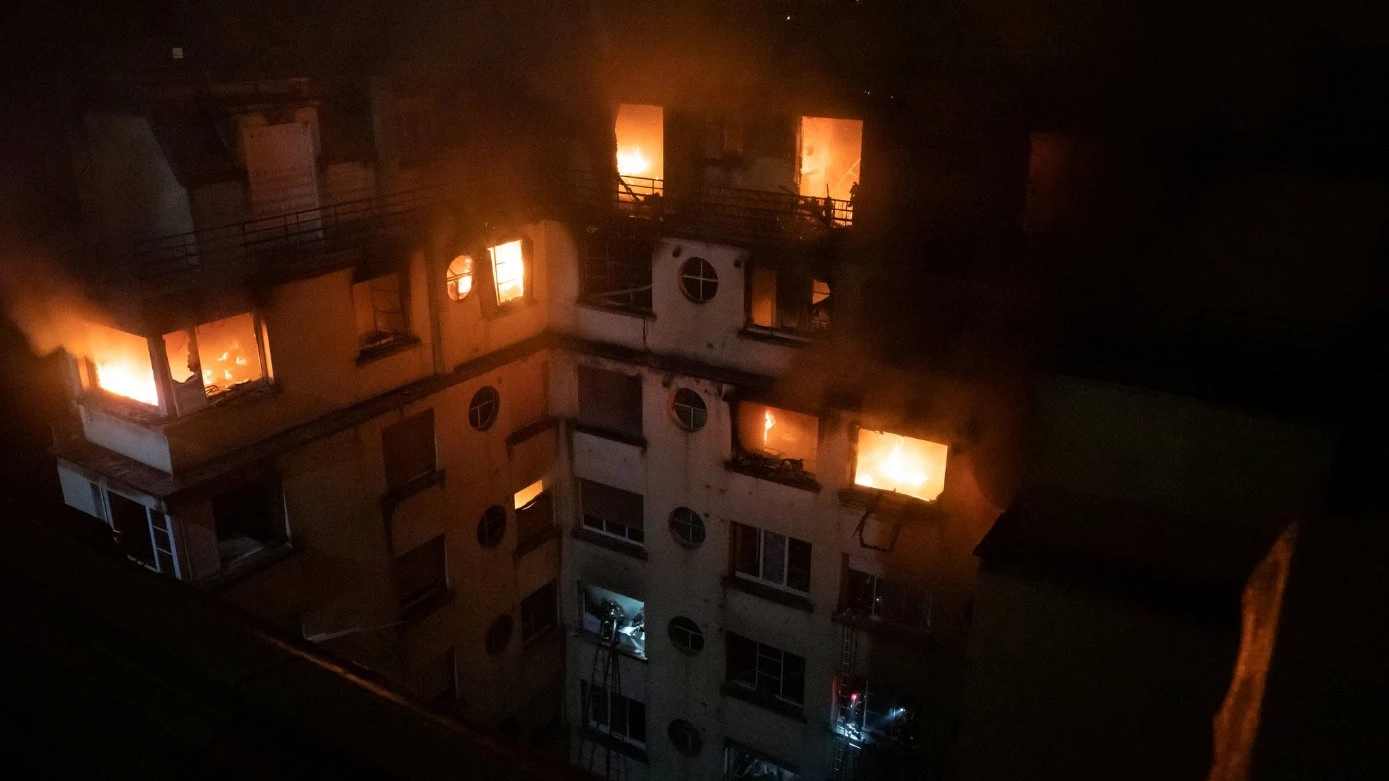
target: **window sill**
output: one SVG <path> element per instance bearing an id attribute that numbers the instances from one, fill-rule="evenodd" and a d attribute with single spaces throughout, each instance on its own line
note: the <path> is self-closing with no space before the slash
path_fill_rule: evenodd
<path id="1" fill-rule="evenodd" d="M 808 723 L 805 715 L 803 706 L 794 705 L 765 694 L 737 685 L 725 682 L 720 689 L 725 696 L 740 700 L 804 724 Z"/>
<path id="2" fill-rule="evenodd" d="M 403 484 L 387 491 L 380 500 L 383 514 L 386 518 L 390 517 L 396 507 L 405 500 L 432 487 L 443 483 L 445 475 L 444 470 L 436 470 L 410 480 Z"/>
<path id="3" fill-rule="evenodd" d="M 573 530 L 572 536 L 576 539 L 625 555 L 644 561 L 648 559 L 648 554 L 644 546 L 585 528 L 580 527 Z"/>
<path id="4" fill-rule="evenodd" d="M 583 738 L 612 749 L 618 753 L 641 762 L 649 764 L 649 756 L 645 750 L 601 731 L 588 726 L 584 726 L 579 729 Z"/>
<path id="5" fill-rule="evenodd" d="M 572 427 L 574 431 L 609 440 L 639 447 L 645 452 L 647 446 L 647 439 L 641 435 L 576 422 Z"/>
<path id="6" fill-rule="evenodd" d="M 576 637 L 587 643 L 596 647 L 603 647 L 604 643 L 599 636 L 588 631 L 580 630 L 576 632 Z M 642 664 L 648 663 L 648 657 L 644 656 L 639 656 L 630 650 L 619 645 L 611 649 L 623 656 Z"/>
<path id="7" fill-rule="evenodd" d="M 408 606 L 402 606 L 399 613 L 402 631 L 408 629 L 446 605 L 451 604 L 456 597 L 456 592 L 452 589 L 446 589 Z"/>
<path id="8" fill-rule="evenodd" d="M 925 626 L 871 616 L 864 612 L 843 608 L 834 614 L 833 621 L 844 626 L 849 626 L 882 637 L 907 643 L 921 644 L 933 642 L 933 637 L 929 628 Z"/>
<path id="9" fill-rule="evenodd" d="M 605 303 L 588 299 L 580 299 L 576 304 L 580 308 L 655 321 L 656 315 L 653 310 L 627 305 Z"/>
<path id="10" fill-rule="evenodd" d="M 505 441 L 506 447 L 511 448 L 539 434 L 556 427 L 559 423 L 555 417 L 547 416 L 527 424 L 517 429 L 506 437 Z"/>
<path id="11" fill-rule="evenodd" d="M 216 591 L 234 584 L 281 561 L 298 552 L 297 548 L 288 539 L 267 544 L 259 550 L 233 560 L 225 567 L 212 575 L 196 582 L 199 588 L 209 591 Z"/>
<path id="12" fill-rule="evenodd" d="M 818 494 L 822 486 L 810 474 L 802 474 L 798 475 L 754 466 L 736 461 L 729 461 L 724 464 L 728 471 L 775 483 L 796 489 Z"/>
<path id="13" fill-rule="evenodd" d="M 411 336 L 403 336 L 388 342 L 360 350 L 356 359 L 356 365 L 360 367 L 378 361 L 395 354 L 409 350 L 422 344 L 419 338 Z"/>
<path id="14" fill-rule="evenodd" d="M 738 332 L 741 338 L 784 346 L 800 348 L 810 345 L 828 335 L 824 332 L 809 334 L 803 332 L 786 330 L 754 325 L 750 325 L 743 328 Z"/>
<path id="15" fill-rule="evenodd" d="M 519 540 L 514 554 L 514 559 L 518 560 L 526 555 L 544 547 L 547 542 L 560 536 L 561 530 L 559 525 L 551 525 L 541 533 L 532 535 L 524 540 Z"/>
<path id="16" fill-rule="evenodd" d="M 814 612 L 814 606 L 808 597 L 795 593 L 732 575 L 725 575 L 722 580 L 722 585 L 727 588 L 743 592 L 753 596 L 784 605 L 809 614 Z"/>

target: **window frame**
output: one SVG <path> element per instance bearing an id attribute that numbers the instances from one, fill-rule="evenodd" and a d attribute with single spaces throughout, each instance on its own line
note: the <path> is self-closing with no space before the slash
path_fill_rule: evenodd
<path id="1" fill-rule="evenodd" d="M 708 260 L 700 256 L 691 256 L 682 262 L 678 272 L 679 288 L 686 299 L 695 304 L 708 303 L 716 296 L 720 286 L 717 270 Z M 697 286 L 697 292 L 692 292 L 690 288 L 691 281 Z M 691 264 L 698 264 L 692 273 Z"/>
<path id="2" fill-rule="evenodd" d="M 734 632 L 725 632 L 725 684 L 752 694 L 766 696 L 777 702 L 800 709 L 804 707 L 806 662 L 804 657 L 754 640 Z M 734 655 L 740 655 L 744 651 L 751 651 L 751 668 L 734 670 Z M 788 665 L 792 668 L 799 667 L 799 687 L 795 692 L 797 677 L 788 674 Z M 736 652 L 734 645 L 744 643 L 749 644 Z M 752 676 L 751 682 L 743 680 L 749 672 Z"/>
<path id="3" fill-rule="evenodd" d="M 445 291 L 450 300 L 460 303 L 465 301 L 476 292 L 479 280 L 476 257 L 471 251 L 464 251 L 456 255 L 445 269 Z M 466 278 L 468 282 L 468 290 L 461 294 L 457 293 L 458 287 L 457 282 Z M 467 271 L 454 273 L 454 265 L 467 260 Z"/>
<path id="4" fill-rule="evenodd" d="M 411 486 L 428 479 L 439 472 L 437 430 L 434 409 L 431 407 L 400 418 L 381 427 L 382 457 L 383 471 L 385 475 L 388 494 L 407 489 Z M 393 479 L 388 454 L 394 451 L 388 444 L 388 432 L 400 434 L 408 431 L 406 424 L 413 423 L 424 418 L 428 418 L 429 434 L 430 463 L 428 468 L 413 472 L 407 477 L 400 477 Z"/>
<path id="5" fill-rule="evenodd" d="M 676 388 L 671 398 L 670 408 L 671 414 L 678 427 L 684 431 L 690 433 L 698 432 L 707 425 L 709 414 L 708 406 L 701 393 L 691 388 L 682 386 Z M 683 410 L 689 410 L 688 420 L 683 413 Z"/>
<path id="6" fill-rule="evenodd" d="M 427 612 L 428 607 L 448 594 L 450 590 L 446 535 L 441 533 L 405 552 L 393 557 L 391 570 L 392 586 L 400 614 L 408 618 Z M 424 588 L 407 595 L 400 594 L 402 562 L 408 557 L 425 554 L 437 558 L 437 579 Z"/>
<path id="7" fill-rule="evenodd" d="M 668 637 L 677 650 L 688 655 L 695 655 L 701 652 L 707 644 L 703 631 L 694 620 L 686 616 L 679 615 L 672 618 L 668 624 Z M 677 639 L 677 636 L 687 638 L 687 643 Z"/>
<path id="8" fill-rule="evenodd" d="M 410 310 L 410 276 L 408 267 L 403 264 L 399 267 L 386 269 L 379 272 L 368 271 L 354 275 L 351 290 L 353 298 L 354 328 L 357 339 L 359 359 L 390 351 L 397 346 L 413 342 L 415 338 L 411 325 Z M 378 327 L 382 313 L 392 313 L 377 306 L 375 289 L 371 285 L 376 282 L 391 277 L 395 278 L 401 328 L 397 331 L 382 330 Z M 373 341 L 367 341 L 356 320 L 358 305 L 356 298 L 359 286 L 366 284 L 371 296 L 370 305 L 373 316 L 373 330 L 370 335 L 386 335 Z"/>
<path id="9" fill-rule="evenodd" d="M 679 544 L 689 549 L 700 548 L 707 538 L 707 529 L 699 512 L 686 506 L 678 506 L 671 511 L 668 521 L 669 528 Z M 693 539 L 693 535 L 687 535 L 680 533 L 679 529 L 683 527 L 698 531 L 698 539 Z M 686 516 L 694 521 L 684 520 Z"/>
<path id="10" fill-rule="evenodd" d="M 488 431 L 498 421 L 501 403 L 500 393 L 495 386 L 488 384 L 478 388 L 470 398 L 467 410 L 468 421 L 471 428 L 479 433 Z"/>
<path id="11" fill-rule="evenodd" d="M 667 735 L 674 748 L 682 755 L 688 757 L 695 757 L 702 753 L 703 743 L 703 736 L 695 725 L 687 720 L 677 718 L 670 722 L 667 729 Z M 676 736 L 684 736 L 683 740 Z"/>
<path id="12" fill-rule="evenodd" d="M 489 242 L 483 249 L 488 261 L 486 265 L 488 286 L 490 291 L 490 303 L 497 312 L 504 312 L 516 307 L 524 306 L 534 300 L 532 267 L 534 255 L 530 240 L 524 236 L 515 235 Z M 521 269 L 520 282 L 522 289 L 521 293 L 505 301 L 501 297 L 501 281 L 498 275 L 496 254 L 493 250 L 513 243 L 519 244 Z"/>
<path id="13" fill-rule="evenodd" d="M 578 492 L 579 520 L 581 528 L 586 530 L 613 538 L 634 546 L 645 547 L 644 511 L 645 507 L 645 496 L 613 486 L 579 477 Z M 584 489 L 586 485 L 598 486 L 602 489 L 615 491 L 637 497 L 643 507 L 636 520 L 639 525 L 633 525 L 588 514 L 584 506 Z M 591 517 L 600 522 L 596 525 L 588 523 Z M 619 527 L 624 531 L 620 533 L 609 527 Z M 631 535 L 633 530 L 637 532 L 636 536 Z"/>
<path id="14" fill-rule="evenodd" d="M 528 646 L 549 636 L 558 628 L 558 580 L 551 580 L 521 599 L 519 605 L 522 645 Z M 542 621 L 537 625 L 537 619 Z"/>
<path id="15" fill-rule="evenodd" d="M 498 504 L 494 504 L 487 507 L 479 518 L 476 529 L 476 538 L 480 547 L 486 549 L 497 548 L 505 539 L 508 526 L 506 508 Z"/>
<path id="16" fill-rule="evenodd" d="M 581 704 L 584 714 L 584 728 L 641 749 L 646 749 L 646 703 L 585 680 L 580 680 Z M 613 714 L 620 710 L 623 715 L 623 731 L 613 732 Z M 639 716 L 634 722 L 640 724 L 640 738 L 631 735 L 634 711 L 634 705 Z M 603 705 L 600 720 L 596 704 L 595 695 L 602 700 Z"/>
<path id="17" fill-rule="evenodd" d="M 810 542 L 747 524 L 733 521 L 730 528 L 731 550 L 730 573 L 735 577 L 804 597 L 809 597 L 813 562 L 813 546 Z M 793 571 L 792 560 L 793 543 L 804 546 L 805 554 L 805 566 L 793 568 L 797 572 L 804 572 L 805 589 L 790 584 Z M 756 573 L 743 569 L 743 547 L 749 533 L 755 533 L 753 544 L 756 550 Z M 768 562 L 779 557 L 780 580 L 767 577 Z M 770 550 L 768 543 L 769 537 L 782 539 L 781 551 Z"/>
<path id="18" fill-rule="evenodd" d="M 843 610 L 864 614 L 873 619 L 908 626 L 918 626 L 929 629 L 932 621 L 933 601 L 929 594 L 923 594 L 899 582 L 857 569 L 850 563 L 846 562 L 844 568 L 844 581 Z M 854 596 L 856 579 L 870 588 L 869 607 L 865 609 L 857 605 Z M 897 603 L 897 609 L 879 608 L 879 599 L 890 599 Z M 885 589 L 889 591 L 888 596 L 881 595 Z"/>

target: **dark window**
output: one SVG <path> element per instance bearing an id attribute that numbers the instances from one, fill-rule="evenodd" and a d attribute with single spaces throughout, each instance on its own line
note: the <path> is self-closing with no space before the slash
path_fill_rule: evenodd
<path id="1" fill-rule="evenodd" d="M 599 732 L 635 745 L 644 746 L 646 741 L 645 726 L 645 708 L 643 703 L 581 680 L 581 697 L 585 703 L 586 726 Z"/>
<path id="2" fill-rule="evenodd" d="M 689 547 L 697 547 L 704 541 L 706 534 L 704 522 L 697 512 L 687 507 L 678 507 L 671 513 L 669 525 L 678 542 Z"/>
<path id="3" fill-rule="evenodd" d="M 681 719 L 676 719 L 669 724 L 668 735 L 672 743 L 681 754 L 692 757 L 697 756 L 702 750 L 702 737 L 696 727 L 688 721 Z"/>
<path id="4" fill-rule="evenodd" d="M 496 655 L 502 652 L 509 643 L 513 629 L 513 620 L 511 614 L 504 614 L 494 619 L 487 629 L 484 640 L 486 652 L 490 655 Z"/>
<path id="5" fill-rule="evenodd" d="M 477 431 L 487 431 L 496 421 L 499 409 L 500 401 L 499 393 L 491 386 L 484 386 L 475 393 L 470 401 L 468 415 L 470 425 Z"/>
<path id="6" fill-rule="evenodd" d="M 408 337 L 404 274 L 393 272 L 356 282 L 352 288 L 352 293 L 359 347 L 364 351 L 383 346 Z"/>
<path id="7" fill-rule="evenodd" d="M 584 235 L 581 240 L 581 281 L 584 299 L 591 304 L 647 311 L 652 309 L 652 241 L 646 237 L 632 236 L 621 232 L 614 234 L 603 231 Z"/>
<path id="8" fill-rule="evenodd" d="M 701 651 L 704 645 L 704 637 L 702 631 L 694 621 L 685 617 L 676 617 L 671 620 L 668 626 L 668 630 L 671 641 L 679 650 L 692 654 Z"/>
<path id="9" fill-rule="evenodd" d="M 845 574 L 845 609 L 866 614 L 872 617 L 909 624 L 929 624 L 929 602 L 913 591 L 900 584 L 846 567 Z"/>
<path id="10" fill-rule="evenodd" d="M 388 489 L 396 489 L 411 481 L 433 473 L 436 469 L 434 423 L 434 412 L 430 409 L 387 426 L 382 431 L 383 455 Z"/>
<path id="11" fill-rule="evenodd" d="M 801 657 L 729 632 L 726 636 L 726 681 L 730 684 L 797 705 L 803 704 L 805 660 Z"/>
<path id="12" fill-rule="evenodd" d="M 638 437 L 642 435 L 642 408 L 641 377 L 583 366 L 578 367 L 579 394 L 579 422 L 584 425 L 630 434 Z"/>
<path id="13" fill-rule="evenodd" d="M 278 482 L 250 484 L 219 495 L 212 500 L 212 513 L 216 531 L 219 556 L 224 564 L 261 549 L 266 545 L 283 539 L 284 532 L 280 514 L 277 509 L 280 499 Z"/>
<path id="14" fill-rule="evenodd" d="M 146 507 L 119 494 L 108 492 L 111 525 L 116 532 L 120 548 L 126 555 L 152 567 L 156 566 L 148 513 Z"/>
<path id="15" fill-rule="evenodd" d="M 702 428 L 707 420 L 707 409 L 703 398 L 696 392 L 687 388 L 678 388 L 673 396 L 672 411 L 679 426 L 687 431 L 696 431 Z"/>
<path id="16" fill-rule="evenodd" d="M 801 592 L 809 592 L 811 549 L 810 543 L 773 532 L 734 522 L 732 526 L 732 561 L 734 573 L 738 576 Z"/>
<path id="17" fill-rule="evenodd" d="M 681 289 L 687 298 L 696 303 L 704 303 L 711 299 L 716 294 L 718 286 L 717 273 L 711 264 L 703 258 L 691 257 L 682 264 L 680 275 L 680 281 Z"/>
<path id="18" fill-rule="evenodd" d="M 408 613 L 444 593 L 447 588 L 445 556 L 445 540 L 442 534 L 397 558 L 393 562 L 392 576 L 399 607 Z"/>
<path id="19" fill-rule="evenodd" d="M 542 636 L 557 626 L 556 583 L 552 581 L 521 600 L 520 607 L 522 642 L 529 642 Z"/>
<path id="20" fill-rule="evenodd" d="M 502 540 L 505 533 L 507 518 L 505 509 L 499 505 L 493 505 L 484 512 L 477 525 L 477 538 L 479 545 L 485 548 L 496 547 Z"/>
<path id="21" fill-rule="evenodd" d="M 580 501 L 584 527 L 640 544 L 644 544 L 643 496 L 580 478 Z"/>
<path id="22" fill-rule="evenodd" d="M 553 528 L 553 501 L 549 491 L 541 490 L 534 498 L 516 507 L 518 548 L 542 537 Z"/>
<path id="23" fill-rule="evenodd" d="M 832 288 L 830 282 L 805 271 L 789 267 L 780 267 L 770 264 L 754 266 L 749 277 L 748 310 L 749 323 L 753 326 L 782 332 L 812 335 L 825 333 L 829 328 L 833 306 Z"/>
<path id="24" fill-rule="evenodd" d="M 724 780 L 729 781 L 797 781 L 799 777 L 794 768 L 784 763 L 778 762 L 748 748 L 735 743 L 730 740 L 724 751 Z"/>

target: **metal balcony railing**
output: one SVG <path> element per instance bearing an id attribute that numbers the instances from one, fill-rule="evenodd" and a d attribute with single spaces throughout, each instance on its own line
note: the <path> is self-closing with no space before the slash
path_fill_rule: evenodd
<path id="1" fill-rule="evenodd" d="M 136 283 L 145 290 L 168 290 L 207 279 L 250 271 L 257 262 L 269 256 L 282 257 L 292 252 L 311 258 L 415 227 L 421 211 L 440 202 L 442 186 L 432 186 L 340 203 L 146 240 L 135 244 L 129 267 Z"/>

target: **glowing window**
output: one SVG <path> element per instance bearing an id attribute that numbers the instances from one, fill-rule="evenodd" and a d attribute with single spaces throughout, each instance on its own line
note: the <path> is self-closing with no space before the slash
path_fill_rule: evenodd
<path id="1" fill-rule="evenodd" d="M 696 392 L 687 388 L 680 388 L 675 392 L 672 404 L 672 412 L 679 426 L 686 431 L 697 431 L 703 427 L 707 421 L 707 408 L 701 396 Z"/>
<path id="2" fill-rule="evenodd" d="M 616 140 L 616 167 L 622 181 L 619 191 L 619 201 L 630 202 L 661 192 L 661 181 L 663 177 L 663 109 L 658 105 L 621 104 L 614 128 Z"/>
<path id="3" fill-rule="evenodd" d="M 147 339 L 102 325 L 90 324 L 88 333 L 90 358 L 95 368 L 95 385 L 106 392 L 150 406 L 157 406 L 159 402 Z"/>
<path id="4" fill-rule="evenodd" d="M 744 450 L 762 456 L 783 461 L 799 461 L 801 471 L 814 475 L 817 463 L 818 441 L 818 419 L 813 416 L 756 403 L 743 402 L 738 405 L 738 427 L 739 443 Z"/>
<path id="5" fill-rule="evenodd" d="M 473 288 L 474 261 L 471 255 L 464 254 L 456 257 L 449 265 L 446 272 L 446 285 L 447 293 L 452 300 L 460 301 L 466 298 L 471 292 Z"/>
<path id="6" fill-rule="evenodd" d="M 803 117 L 801 121 L 801 151 L 799 193 L 805 196 L 820 198 L 828 196 L 840 201 L 851 201 L 859 181 L 862 139 L 862 120 L 815 117 Z"/>
<path id="7" fill-rule="evenodd" d="M 262 379 L 263 373 L 256 337 L 256 323 L 250 312 L 197 326 L 195 332 L 198 355 L 205 392 L 210 396 L 226 392 L 244 384 Z"/>
<path id="8" fill-rule="evenodd" d="M 524 510 L 544 492 L 545 488 L 543 480 L 539 480 L 524 488 L 514 494 L 514 505 L 517 510 Z"/>
<path id="9" fill-rule="evenodd" d="M 718 280 L 716 272 L 712 265 L 702 258 L 693 257 L 685 261 L 681 268 L 680 279 L 681 288 L 687 298 L 696 303 L 704 303 L 711 299 L 716 294 L 718 287 Z"/>
<path id="10" fill-rule="evenodd" d="M 948 449 L 947 445 L 885 432 L 862 429 L 858 433 L 855 485 L 902 493 L 928 502 L 936 499 L 943 490 Z"/>
<path id="11" fill-rule="evenodd" d="M 645 609 L 643 601 L 592 584 L 580 582 L 581 607 L 580 630 L 603 642 L 610 643 L 618 651 L 640 659 L 646 659 Z"/>
<path id="12" fill-rule="evenodd" d="M 519 239 L 489 248 L 488 252 L 491 258 L 498 305 L 504 304 L 522 297 L 525 292 L 525 265 L 524 267 L 522 241 Z"/>

